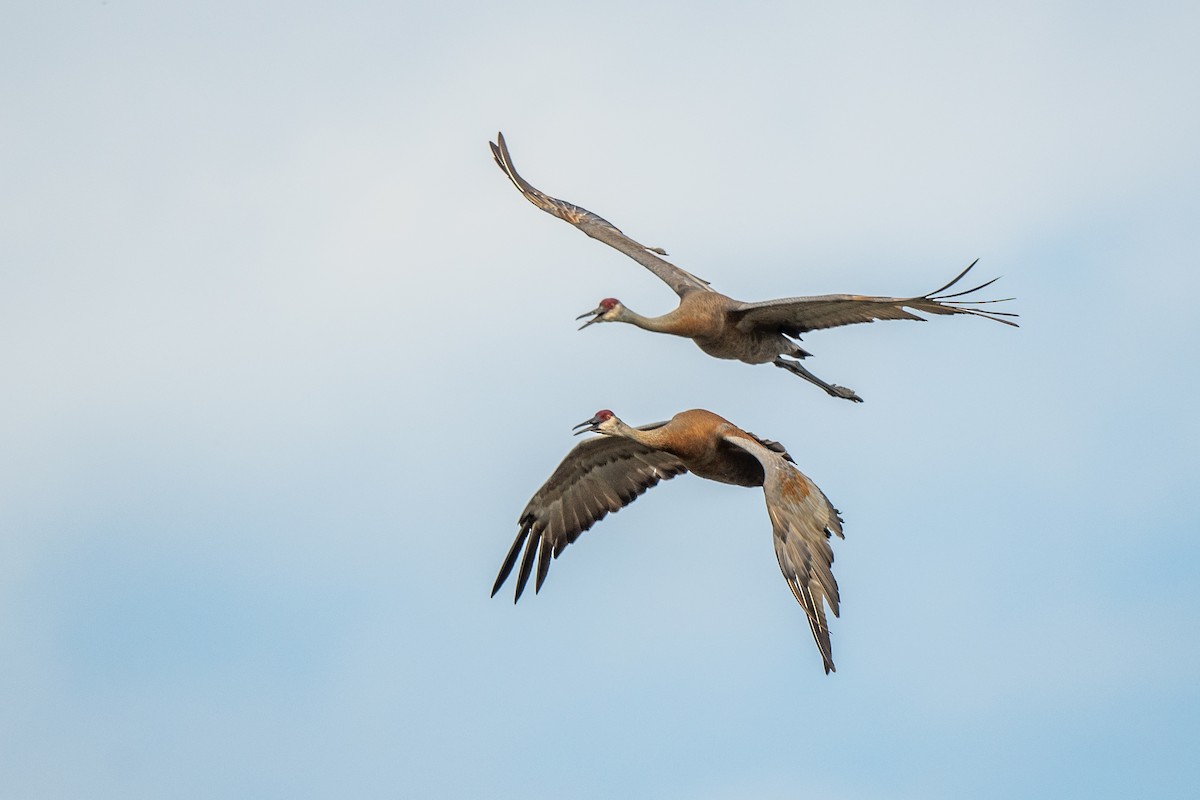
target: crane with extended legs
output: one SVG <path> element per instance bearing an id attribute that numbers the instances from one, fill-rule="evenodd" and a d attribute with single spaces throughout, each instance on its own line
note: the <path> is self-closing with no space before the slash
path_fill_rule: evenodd
<path id="1" fill-rule="evenodd" d="M 924 295 L 904 298 L 842 294 L 785 298 L 752 303 L 739 301 L 712 290 L 707 282 L 663 259 L 665 250 L 642 245 L 599 216 L 579 206 L 548 196 L 524 180 L 515 169 L 503 135 L 498 134 L 496 143 L 490 143 L 495 160 L 523 196 L 539 208 L 578 227 L 582 232 L 620 251 L 648 269 L 676 292 L 680 299 L 677 309 L 661 316 L 647 317 L 636 313 L 614 298 L 604 298 L 595 309 L 577 318 L 592 317 L 580 329 L 598 322 L 624 322 L 652 332 L 666 333 L 691 339 L 706 353 L 717 358 L 738 360 L 752 364 L 771 363 L 811 382 L 834 397 L 862 402 L 853 390 L 821 380 L 799 362 L 811 354 L 796 344 L 801 335 L 810 331 L 878 320 L 925 320 L 917 314 L 978 316 L 1016 327 L 1016 323 L 1004 318 L 1018 315 L 978 307 L 1013 299 L 971 300 L 961 299 L 991 285 L 996 278 L 974 287 L 945 295 L 978 263 L 973 262 L 944 287 Z"/>

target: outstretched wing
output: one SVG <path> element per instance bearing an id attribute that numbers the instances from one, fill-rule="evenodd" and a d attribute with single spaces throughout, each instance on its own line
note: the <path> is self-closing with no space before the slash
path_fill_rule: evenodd
<path id="1" fill-rule="evenodd" d="M 794 337 L 808 331 L 874 321 L 899 319 L 925 321 L 913 311 L 936 315 L 966 314 L 982 317 L 1016 327 L 1016 323 L 1004 318 L 1018 316 L 1017 314 L 971 307 L 1007 301 L 1013 298 L 994 300 L 956 300 L 991 285 L 998 277 L 967 290 L 949 294 L 942 294 L 960 281 L 977 263 L 977 259 L 954 279 L 936 291 L 921 296 L 905 298 L 867 296 L 844 294 L 787 298 L 755 303 L 744 303 L 730 313 L 737 327 L 744 332 L 769 329 Z"/>
<path id="2" fill-rule="evenodd" d="M 496 162 L 526 199 L 543 210 L 574 225 L 589 236 L 607 244 L 633 259 L 648 269 L 681 296 L 687 292 L 697 290 L 709 290 L 707 282 L 658 257 L 654 253 L 666 255 L 665 250 L 645 246 L 632 239 L 606 220 L 583 208 L 549 196 L 532 186 L 518 174 L 512 162 L 503 134 L 498 134 L 496 143 L 489 143 Z"/>
<path id="3" fill-rule="evenodd" d="M 835 617 L 839 614 L 839 596 L 837 584 L 831 570 L 834 556 L 829 540 L 833 534 L 844 539 L 839 512 L 812 482 L 776 452 L 738 434 L 727 434 L 725 440 L 755 455 L 762 464 L 765 472 L 764 491 L 768 513 L 773 527 L 775 549 L 780 568 L 795 598 L 805 610 L 814 639 L 821 653 L 826 674 L 837 670 L 832 659 L 830 635 L 823 606 L 828 605 Z"/>
<path id="4" fill-rule="evenodd" d="M 548 572 L 551 557 L 557 558 L 564 548 L 610 512 L 615 512 L 632 502 L 650 487 L 687 471 L 678 457 L 652 449 L 628 439 L 603 436 L 582 441 L 575 446 L 546 482 L 533 496 L 519 518 L 519 532 L 506 556 L 492 590 L 493 598 L 508 577 L 524 547 L 524 552 L 517 578 L 514 601 L 519 600 L 528 581 L 537 554 L 537 577 L 534 590 L 539 592 Z M 666 424 L 658 423 L 640 427 L 645 431 Z"/>

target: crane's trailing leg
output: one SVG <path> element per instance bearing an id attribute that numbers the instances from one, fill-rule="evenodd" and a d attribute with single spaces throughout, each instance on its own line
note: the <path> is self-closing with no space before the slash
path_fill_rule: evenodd
<path id="1" fill-rule="evenodd" d="M 828 383 L 818 378 L 796 361 L 787 360 L 778 356 L 772 363 L 778 367 L 783 368 L 821 388 L 833 397 L 845 399 L 859 403 L 864 401 L 852 389 Z"/>

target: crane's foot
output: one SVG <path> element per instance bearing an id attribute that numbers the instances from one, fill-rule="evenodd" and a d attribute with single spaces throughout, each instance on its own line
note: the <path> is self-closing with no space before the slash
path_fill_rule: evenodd
<path id="1" fill-rule="evenodd" d="M 818 378 L 796 361 L 788 360 L 778 356 L 772 363 L 778 367 L 783 368 L 821 388 L 832 397 L 844 399 L 859 403 L 864 401 L 852 389 L 828 383 Z"/>
<path id="2" fill-rule="evenodd" d="M 860 397 L 851 389 L 837 385 L 830 385 L 827 391 L 830 396 L 836 397 L 849 400 L 853 402 L 862 403 L 863 399 Z"/>

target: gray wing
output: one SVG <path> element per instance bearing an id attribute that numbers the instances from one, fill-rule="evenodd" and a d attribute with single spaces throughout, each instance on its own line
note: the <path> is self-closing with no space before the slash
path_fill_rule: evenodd
<path id="1" fill-rule="evenodd" d="M 497 134 L 498 143 L 489 143 L 496 162 L 526 199 L 543 210 L 574 225 L 591 237 L 607 244 L 633 259 L 648 269 L 681 296 L 687 292 L 697 290 L 709 290 L 707 282 L 654 255 L 654 252 L 666 256 L 665 250 L 645 246 L 632 239 L 606 220 L 587 210 L 567 202 L 548 196 L 524 180 L 516 171 L 502 134 Z"/>
<path id="2" fill-rule="evenodd" d="M 937 315 L 967 314 L 982 317 L 1016 327 L 1016 323 L 1002 317 L 1017 317 L 1017 314 L 970 307 L 1008 301 L 1013 298 L 994 300 L 967 300 L 957 299 L 978 291 L 992 284 L 997 278 L 967 290 L 949 294 L 941 294 L 956 284 L 976 265 L 978 258 L 950 282 L 939 289 L 922 296 L 903 298 L 843 294 L 786 298 L 756 303 L 745 303 L 729 312 L 737 327 L 744 332 L 766 329 L 775 330 L 793 337 L 809 331 L 880 320 L 925 320 L 911 311 Z"/>
<path id="3" fill-rule="evenodd" d="M 836 670 L 832 657 L 830 634 L 823 606 L 828 605 L 834 616 L 838 616 L 840 600 L 836 581 L 831 571 L 834 555 L 829 541 L 832 535 L 844 538 L 839 514 L 820 489 L 779 454 L 737 434 L 725 435 L 725 440 L 755 455 L 762 464 L 765 472 L 764 491 L 768 513 L 773 527 L 775 549 L 780 568 L 795 598 L 805 610 L 813 637 L 821 654 L 826 675 Z"/>
<path id="4" fill-rule="evenodd" d="M 583 441 L 576 445 L 527 505 L 519 518 L 519 532 L 504 560 L 492 590 L 493 598 L 509 576 L 523 548 L 524 552 L 517 578 L 514 601 L 518 601 L 528 581 L 537 554 L 537 577 L 534 590 L 539 592 L 549 570 L 551 557 L 557 558 L 563 549 L 610 512 L 616 512 L 658 483 L 688 471 L 678 457 L 652 449 L 628 439 L 603 436 Z M 645 431 L 666 424 L 658 423 L 640 427 Z"/>

